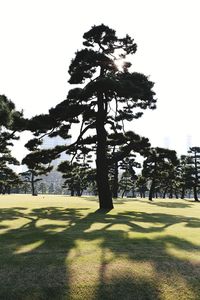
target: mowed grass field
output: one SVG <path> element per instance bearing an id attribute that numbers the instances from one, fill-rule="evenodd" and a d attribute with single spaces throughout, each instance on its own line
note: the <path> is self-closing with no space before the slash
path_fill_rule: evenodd
<path id="1" fill-rule="evenodd" d="M 93 197 L 39 196 L 35 197 L 24 195 L 6 195 L 0 197 L 0 299 L 12 300 L 23 299 L 103 299 L 126 299 L 179 300 L 200 299 L 200 203 L 195 203 L 189 200 L 169 199 L 156 199 L 152 204 L 145 200 L 135 199 L 115 200 L 115 209 L 105 213 L 98 213 L 98 201 Z"/>

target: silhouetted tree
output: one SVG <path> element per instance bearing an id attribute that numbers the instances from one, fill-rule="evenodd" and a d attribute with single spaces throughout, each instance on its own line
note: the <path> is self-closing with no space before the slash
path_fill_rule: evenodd
<path id="1" fill-rule="evenodd" d="M 30 183 L 31 188 L 32 196 L 37 196 L 37 194 L 35 184 L 43 179 L 39 178 L 37 178 L 38 174 L 35 170 L 31 169 L 30 169 L 26 171 L 19 174 L 23 177 L 22 178 L 23 182 L 26 183 Z"/>
<path id="2" fill-rule="evenodd" d="M 161 171 L 160 169 L 160 175 L 158 189 L 163 198 L 165 198 L 168 193 L 169 197 L 169 198 L 173 198 L 173 195 L 175 195 L 177 199 L 179 197 L 180 187 L 180 174 L 178 166 L 179 164 L 179 160 L 175 161 L 175 163 L 173 162 L 169 159 L 165 159 L 165 162 Z"/>
<path id="3" fill-rule="evenodd" d="M 148 108 L 154 109 L 156 100 L 154 99 L 153 84 L 145 75 L 134 72 L 129 72 L 132 63 L 126 61 L 127 56 L 136 53 L 136 45 L 131 37 L 127 35 L 123 38 L 118 38 L 114 30 L 102 24 L 94 27 L 83 35 L 85 48 L 77 52 L 75 57 L 72 61 L 69 70 L 70 77 L 69 84 L 78 84 L 78 87 L 70 90 L 66 99 L 54 108 L 50 110 L 48 115 L 43 115 L 33 118 L 28 129 L 33 130 L 36 136 L 48 132 L 49 136 L 59 135 L 65 138 L 69 137 L 68 131 L 73 123 L 81 122 L 80 133 L 76 141 L 70 145 L 62 146 L 57 146 L 54 153 L 58 154 L 64 151 L 70 152 L 71 149 L 79 148 L 80 145 L 90 145 L 95 142 L 96 152 L 96 162 L 97 182 L 100 208 L 105 209 L 109 209 L 113 208 L 112 197 L 109 184 L 108 171 L 108 149 L 107 132 L 115 128 L 122 133 L 125 127 L 125 122 L 131 121 L 135 118 L 139 118 L 142 114 L 141 110 Z M 119 60 L 123 61 L 123 67 L 121 71 L 117 67 Z M 34 158 L 36 162 L 37 153 L 31 154 Z M 79 84 L 84 84 L 82 89 Z"/>
<path id="4" fill-rule="evenodd" d="M 199 201 L 198 198 L 198 190 L 200 186 L 200 147 L 190 147 L 188 152 L 189 154 L 190 159 L 188 163 L 190 165 L 191 169 L 190 169 L 192 174 L 191 175 L 193 176 L 191 176 L 193 188 L 194 197 L 195 201 Z"/>
<path id="5" fill-rule="evenodd" d="M 0 161 L 0 194 L 10 193 L 11 189 L 12 188 L 17 186 L 21 184 L 22 183 L 19 176 L 9 167 L 5 164 L 2 164 Z"/>
<path id="6" fill-rule="evenodd" d="M 20 191 L 25 194 L 31 193 L 31 187 L 30 183 L 25 181 L 26 182 L 23 182 L 20 188 Z"/>
<path id="7" fill-rule="evenodd" d="M 96 170 L 95 168 L 91 168 L 89 171 L 88 178 L 88 185 L 87 189 L 89 193 L 91 193 L 96 196 L 98 195 L 97 181 L 96 178 Z"/>
<path id="8" fill-rule="evenodd" d="M 123 198 L 124 194 L 131 191 L 132 193 L 132 197 L 135 197 L 135 185 L 137 178 L 135 168 L 139 168 L 140 166 L 140 164 L 139 163 L 135 161 L 135 155 L 131 155 L 129 158 L 127 157 L 121 162 L 120 167 L 120 168 L 125 171 L 122 174 L 122 176 L 119 184 L 122 191 L 122 196 Z"/>
<path id="9" fill-rule="evenodd" d="M 18 133 L 17 132 L 21 131 L 25 128 L 26 122 L 23 118 L 23 112 L 20 112 L 15 109 L 15 104 L 5 96 L 4 95 L 0 95 L 0 153 L 5 153 L 9 152 L 8 147 L 9 146 L 13 146 L 12 141 L 14 140 L 18 140 L 19 138 L 16 134 Z"/>
<path id="10" fill-rule="evenodd" d="M 88 163 L 86 162 L 81 162 L 83 163 L 77 162 L 78 161 L 72 163 L 68 161 L 66 161 L 61 163 L 58 167 L 58 171 L 62 172 L 63 173 L 62 177 L 65 179 L 64 186 L 68 188 L 71 192 L 71 196 L 74 196 L 75 193 L 77 196 L 81 196 L 84 190 L 86 190 L 89 184 L 88 175 L 89 177 L 90 172 L 90 168 Z"/>
<path id="11" fill-rule="evenodd" d="M 148 139 L 140 136 L 131 131 L 128 131 L 123 133 L 119 133 L 115 132 L 114 134 L 108 134 L 108 140 L 110 151 L 108 158 L 111 187 L 114 199 L 118 197 L 119 183 L 118 181 L 119 177 L 119 169 L 126 165 L 130 173 L 132 170 L 132 180 L 135 181 L 135 172 L 133 167 L 141 167 L 134 159 L 135 155 L 134 153 L 138 153 L 143 156 L 146 156 L 150 148 L 150 144 Z"/>
<path id="12" fill-rule="evenodd" d="M 191 157 L 187 155 L 181 155 L 180 160 L 179 158 L 179 163 L 176 169 L 177 171 L 176 181 L 178 186 L 179 186 L 181 200 L 185 198 L 185 195 L 188 190 L 190 191 L 193 187 L 193 183 L 192 172 L 193 174 L 191 163 Z"/>
<path id="13" fill-rule="evenodd" d="M 50 155 L 52 159 L 52 156 L 48 150 L 39 151 L 39 147 L 41 143 L 41 141 L 36 142 L 35 144 L 36 139 L 33 139 L 28 142 L 25 146 L 26 146 L 28 150 L 34 150 L 34 160 L 32 155 L 27 155 L 24 159 L 23 157 L 22 164 L 26 165 L 28 169 L 26 172 L 21 173 L 22 176 L 24 176 L 26 182 L 30 182 L 33 196 L 37 196 L 37 194 L 35 191 L 35 183 L 42 180 L 42 178 L 38 178 L 38 176 L 45 175 L 47 175 L 53 168 L 54 167 L 50 165 L 51 160 L 49 157 Z M 43 163 L 40 162 L 42 161 Z"/>
<path id="14" fill-rule="evenodd" d="M 121 178 L 119 182 L 119 187 L 122 193 L 121 197 L 123 198 L 125 194 L 129 192 L 133 189 L 134 185 L 134 183 L 131 178 L 130 172 L 127 170 L 123 172 Z"/>
<path id="15" fill-rule="evenodd" d="M 148 192 L 148 186 L 147 188 L 148 182 L 147 178 L 141 175 L 140 174 L 137 178 L 136 182 L 135 186 L 136 184 L 136 188 L 139 193 L 141 198 L 145 198 L 145 194 L 147 190 Z"/>
<path id="16" fill-rule="evenodd" d="M 46 194 L 47 192 L 47 187 L 46 183 L 42 182 L 41 182 L 38 187 L 38 192 L 42 194 Z"/>
<path id="17" fill-rule="evenodd" d="M 142 175 L 152 181 L 151 182 L 149 193 L 149 200 L 152 201 L 153 196 L 157 186 L 155 185 L 159 185 L 161 181 L 163 173 L 163 171 L 165 175 L 166 169 L 169 165 L 170 164 L 177 165 L 178 163 L 177 157 L 176 155 L 176 151 L 162 148 L 158 147 L 154 148 L 152 148 L 147 157 L 144 161 L 143 166 Z"/>
<path id="18" fill-rule="evenodd" d="M 15 104 L 10 100 L 8 100 L 6 96 L 0 94 L 0 192 L 2 193 L 9 192 L 11 187 L 20 183 L 20 178 L 12 169 L 9 165 L 19 165 L 19 163 L 11 154 L 11 149 L 14 140 L 18 140 L 17 132 L 22 131 L 25 126 L 25 121 L 22 116 L 23 114 L 15 109 Z"/>

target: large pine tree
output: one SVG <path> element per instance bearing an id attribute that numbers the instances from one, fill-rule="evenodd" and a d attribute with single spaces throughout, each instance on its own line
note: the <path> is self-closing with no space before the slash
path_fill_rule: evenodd
<path id="1" fill-rule="evenodd" d="M 30 123 L 30 128 L 37 136 L 41 133 L 48 132 L 52 136 L 59 135 L 66 138 L 72 123 L 80 123 L 80 133 L 76 141 L 71 145 L 56 147 L 56 152 L 59 153 L 66 150 L 70 154 L 70 148 L 74 150 L 78 150 L 80 145 L 95 145 L 96 157 L 97 184 L 98 188 L 99 201 L 101 209 L 109 209 L 113 208 L 112 195 L 109 183 L 108 172 L 108 131 L 125 134 L 126 123 L 142 115 L 141 111 L 147 108 L 154 109 L 156 101 L 154 98 L 155 93 L 152 90 L 154 84 L 145 75 L 130 71 L 131 63 L 127 61 L 128 56 L 133 55 L 136 51 L 137 47 L 132 38 L 127 35 L 123 38 L 118 38 L 114 30 L 102 24 L 99 26 L 94 26 L 87 32 L 83 36 L 83 42 L 84 48 L 76 53 L 75 57 L 70 64 L 69 71 L 70 76 L 69 83 L 79 85 L 75 88 L 70 90 L 66 100 L 65 100 L 49 111 L 49 115 L 38 116 L 32 119 L 32 123 Z M 131 141 L 128 141 L 126 150 L 131 148 Z M 34 159 L 35 152 L 32 158 Z"/>

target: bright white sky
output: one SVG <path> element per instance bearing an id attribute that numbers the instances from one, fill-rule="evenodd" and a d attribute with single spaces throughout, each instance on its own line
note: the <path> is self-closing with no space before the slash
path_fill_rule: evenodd
<path id="1" fill-rule="evenodd" d="M 51 107 L 64 100 L 70 87 L 67 83 L 68 79 L 68 66 L 75 53 L 81 46 L 83 33 L 89 30 L 91 26 L 103 23 L 116 30 L 120 37 L 127 33 L 134 38 L 138 46 L 138 50 L 133 59 L 133 69 L 150 76 L 150 80 L 155 82 L 155 91 L 158 99 L 156 111 L 146 111 L 143 117 L 132 124 L 131 129 L 144 136 L 149 137 L 153 146 L 163 146 L 177 150 L 179 154 L 186 153 L 188 146 L 200 146 L 199 122 L 200 80 L 199 74 L 200 70 L 200 19 L 199 15 L 200 0 L 127 0 L 123 1 L 109 0 L 75 0 L 71 1 L 63 0 L 0 0 L 0 39 L 1 43 L 0 50 L 0 94 L 4 94 L 14 102 L 18 109 L 24 109 L 25 116 L 29 117 L 36 114 L 45 113 Z M 15 149 L 17 158 L 22 157 L 24 153 L 22 146 L 18 145 Z"/>

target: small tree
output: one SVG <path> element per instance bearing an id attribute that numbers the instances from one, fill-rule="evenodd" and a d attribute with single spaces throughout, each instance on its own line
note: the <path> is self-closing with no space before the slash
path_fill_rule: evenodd
<path id="1" fill-rule="evenodd" d="M 190 157 L 189 164 L 191 168 L 190 170 L 192 171 L 191 177 L 192 181 L 194 197 L 195 201 L 199 201 L 198 198 L 198 192 L 200 185 L 200 147 L 191 147 L 188 152 Z"/>
<path id="2" fill-rule="evenodd" d="M 0 94 L 0 192 L 2 193 L 9 192 L 11 187 L 20 183 L 20 180 L 18 176 L 12 169 L 9 165 L 19 165 L 19 163 L 11 154 L 11 149 L 10 149 L 13 145 L 13 140 L 17 140 L 20 138 L 16 134 L 23 129 L 25 125 L 25 121 L 22 117 L 22 112 L 16 111 L 14 103 L 10 100 L 8 100 L 6 96 Z"/>
<path id="3" fill-rule="evenodd" d="M 25 172 L 20 173 L 20 174 L 22 177 L 23 182 L 26 183 L 30 183 L 32 194 L 32 196 L 37 196 L 36 188 L 35 184 L 43 179 L 39 178 L 35 178 L 38 176 L 37 172 L 31 169 L 30 169 Z"/>
<path id="4" fill-rule="evenodd" d="M 145 176 L 139 175 L 136 181 L 136 188 L 139 193 L 141 198 L 145 198 L 145 195 L 148 190 L 147 184 L 148 186 L 148 182 L 147 178 L 143 177 Z"/>
<path id="5" fill-rule="evenodd" d="M 108 162 L 109 160 L 109 170 L 111 186 L 113 197 L 117 198 L 118 194 L 119 186 L 118 178 L 119 180 L 119 169 L 128 169 L 131 175 L 132 172 L 132 181 L 136 180 L 135 179 L 135 173 L 134 168 L 141 166 L 135 160 L 135 153 L 138 153 L 143 156 L 146 156 L 150 148 L 150 144 L 148 139 L 144 137 L 138 135 L 132 131 L 128 131 L 123 133 L 119 133 L 115 132 L 114 134 L 108 134 L 108 141 L 110 149 L 109 157 Z"/>
<path id="6" fill-rule="evenodd" d="M 141 167 L 139 163 L 135 161 L 135 155 L 131 155 L 128 159 L 128 157 L 123 160 L 120 165 L 120 168 L 125 171 L 122 174 L 122 176 L 120 182 L 120 189 L 123 190 L 122 194 L 122 198 L 125 192 L 132 192 L 132 197 L 135 197 L 135 185 L 137 178 L 135 168 L 139 168 Z"/>
<path id="7" fill-rule="evenodd" d="M 186 191 L 193 189 L 193 176 L 192 178 L 193 171 L 192 164 L 191 166 L 192 161 L 191 157 L 187 155 L 181 155 L 179 162 L 178 169 L 179 175 L 178 179 L 181 191 L 181 199 L 184 199 L 185 197 Z"/>
<path id="8" fill-rule="evenodd" d="M 72 197 L 76 193 L 77 196 L 81 196 L 84 190 L 86 190 L 89 184 L 89 179 L 91 172 L 90 174 L 91 169 L 89 164 L 91 161 L 91 155 L 87 155 L 87 151 L 86 150 L 85 154 L 80 154 L 76 156 L 76 160 L 75 162 L 69 161 L 65 161 L 61 163 L 58 167 L 58 171 L 59 171 L 64 174 L 61 176 L 65 179 L 64 186 L 65 186 L 71 191 L 71 195 Z"/>
<path id="9" fill-rule="evenodd" d="M 180 174 L 178 166 L 179 162 L 178 158 L 176 162 L 177 163 L 172 163 L 172 161 L 168 159 L 165 159 L 165 162 L 162 169 L 160 171 L 160 175 L 158 189 L 163 198 L 165 198 L 168 192 L 169 196 L 169 198 L 173 198 L 173 195 L 175 195 L 177 199 L 178 198 L 180 190 Z"/>
<path id="10" fill-rule="evenodd" d="M 48 188 L 48 193 L 50 194 L 54 194 L 55 192 L 55 187 L 53 182 L 51 182 Z"/>
<path id="11" fill-rule="evenodd" d="M 11 189 L 12 188 L 21 184 L 22 183 L 19 177 L 10 167 L 6 166 L 6 164 L 1 164 L 0 162 L 0 194 L 10 193 Z"/>
<path id="12" fill-rule="evenodd" d="M 20 192 L 25 193 L 23 194 L 27 194 L 31 193 L 31 186 L 29 182 L 23 181 L 23 182 L 20 188 Z"/>
<path id="13" fill-rule="evenodd" d="M 41 182 L 38 187 L 38 192 L 42 194 L 46 194 L 47 190 L 47 187 L 45 183 L 43 182 Z"/>
<path id="14" fill-rule="evenodd" d="M 177 165 L 178 163 L 177 157 L 176 155 L 176 151 L 162 148 L 158 147 L 154 148 L 152 148 L 147 157 L 144 161 L 143 165 L 142 176 L 146 177 L 147 179 L 151 180 L 150 188 L 149 193 L 149 199 L 151 202 L 156 188 L 156 185 L 160 185 L 162 179 L 163 173 L 165 174 L 167 166 L 170 164 Z"/>
<path id="15" fill-rule="evenodd" d="M 26 146 L 28 150 L 34 150 L 35 152 L 34 160 L 32 156 L 28 155 L 22 160 L 22 164 L 24 164 L 28 167 L 28 171 L 24 172 L 20 174 L 25 177 L 25 182 L 30 182 L 33 196 L 37 196 L 37 194 L 35 190 L 35 185 L 37 182 L 42 180 L 42 178 L 36 178 L 39 176 L 43 175 L 47 175 L 53 168 L 54 167 L 50 165 L 51 159 L 52 156 L 49 154 L 48 150 L 43 150 L 43 152 L 39 152 L 39 146 L 40 146 L 42 142 L 40 140 L 36 141 L 36 139 L 33 139 L 28 142 L 25 146 Z M 42 161 L 43 163 L 40 162 Z"/>

